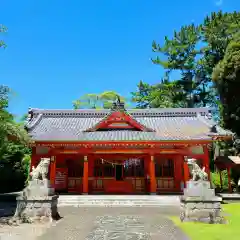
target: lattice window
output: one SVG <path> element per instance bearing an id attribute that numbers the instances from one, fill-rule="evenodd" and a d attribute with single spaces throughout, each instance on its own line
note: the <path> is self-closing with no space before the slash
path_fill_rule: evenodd
<path id="1" fill-rule="evenodd" d="M 159 159 L 159 161 L 156 161 L 155 166 L 155 171 L 156 177 L 174 177 L 174 163 L 172 159 Z"/>
<path id="2" fill-rule="evenodd" d="M 94 163 L 94 176 L 97 177 L 114 177 L 115 175 L 115 169 L 113 164 L 112 166 L 112 164 L 102 160 L 103 159 L 96 159 Z"/>
<path id="3" fill-rule="evenodd" d="M 67 159 L 66 162 L 68 169 L 68 177 L 83 177 L 83 160 L 82 158 L 79 162 L 79 159 Z"/>
<path id="4" fill-rule="evenodd" d="M 127 177 L 144 177 L 144 160 L 142 159 L 129 159 L 124 162 L 124 176 Z"/>

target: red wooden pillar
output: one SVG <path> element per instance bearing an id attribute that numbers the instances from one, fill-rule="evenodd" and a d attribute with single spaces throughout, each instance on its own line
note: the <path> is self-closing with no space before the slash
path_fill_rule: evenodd
<path id="1" fill-rule="evenodd" d="M 208 180 L 211 181 L 210 168 L 209 163 L 210 165 L 209 157 L 209 153 L 208 148 L 209 147 L 205 146 L 202 148 L 204 149 L 204 153 L 203 164 L 205 168 L 205 170 L 208 175 Z"/>
<path id="2" fill-rule="evenodd" d="M 145 185 L 145 191 L 146 193 L 150 192 L 149 183 L 149 178 L 148 180 L 149 174 L 149 163 L 150 159 L 148 157 L 144 157 L 144 169 Z"/>
<path id="3" fill-rule="evenodd" d="M 149 169 L 150 185 L 150 194 L 154 194 L 152 195 L 156 194 L 156 183 L 155 170 L 155 166 L 154 155 L 151 155 L 150 158 L 149 165 Z"/>
<path id="4" fill-rule="evenodd" d="M 174 161 L 174 174 L 175 178 L 174 179 L 175 183 L 175 187 L 177 191 L 181 191 L 181 187 L 182 175 L 182 171 L 183 157 L 180 155 L 176 155 Z"/>
<path id="5" fill-rule="evenodd" d="M 230 168 L 231 167 L 227 166 L 228 180 L 228 187 L 229 193 L 232 193 L 231 178 Z"/>
<path id="6" fill-rule="evenodd" d="M 91 192 L 92 190 L 93 181 L 94 173 L 94 155 L 88 155 L 88 192 Z"/>
<path id="7" fill-rule="evenodd" d="M 50 181 L 51 187 L 55 189 L 55 185 L 56 171 L 56 157 L 54 156 L 53 155 L 50 159 Z"/>
<path id="8" fill-rule="evenodd" d="M 83 194 L 88 194 L 88 156 L 84 156 L 84 162 L 83 177 Z"/>
<path id="9" fill-rule="evenodd" d="M 184 175 L 184 185 L 186 188 L 186 184 L 189 180 L 190 179 L 189 168 L 186 160 L 184 159 L 183 167 Z"/>

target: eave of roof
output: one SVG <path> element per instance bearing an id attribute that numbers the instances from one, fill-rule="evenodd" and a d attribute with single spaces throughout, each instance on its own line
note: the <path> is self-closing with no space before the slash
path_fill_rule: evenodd
<path id="1" fill-rule="evenodd" d="M 84 133 L 84 130 L 91 128 L 111 113 L 110 110 L 103 109 L 99 110 L 93 109 L 69 110 L 52 110 L 30 109 L 31 118 L 27 122 L 26 126 L 33 140 L 44 141 L 95 141 L 127 141 L 131 140 L 138 141 L 148 141 L 195 140 L 210 140 L 214 137 L 227 137 L 231 136 L 231 133 L 218 127 L 218 133 L 211 133 L 209 129 L 215 124 L 211 119 L 208 108 L 175 108 L 173 109 L 168 108 L 164 109 L 128 109 L 127 113 L 135 119 L 141 124 L 155 130 L 155 133 L 151 132 L 133 132 L 135 131 L 104 132 Z"/>
<path id="2" fill-rule="evenodd" d="M 240 157 L 238 156 L 218 156 L 215 161 L 215 164 L 232 165 L 240 165 Z"/>

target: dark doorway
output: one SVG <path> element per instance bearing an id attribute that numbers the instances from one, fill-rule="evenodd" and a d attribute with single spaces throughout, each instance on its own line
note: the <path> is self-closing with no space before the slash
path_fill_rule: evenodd
<path id="1" fill-rule="evenodd" d="M 123 175 L 122 177 L 123 171 L 123 165 L 116 165 L 116 175 L 115 176 L 117 181 L 122 181 L 123 179 Z"/>

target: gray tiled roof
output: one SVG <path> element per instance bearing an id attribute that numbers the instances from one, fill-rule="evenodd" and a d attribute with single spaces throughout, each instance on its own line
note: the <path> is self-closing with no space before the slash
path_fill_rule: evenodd
<path id="1" fill-rule="evenodd" d="M 30 111 L 32 115 L 28 120 L 26 126 L 30 134 L 34 140 L 45 141 L 102 141 L 123 141 L 140 140 L 147 141 L 174 140 L 211 139 L 211 135 L 230 135 L 231 133 L 217 126 L 217 132 L 210 133 L 210 128 L 216 124 L 211 119 L 208 108 L 168 109 L 143 109 L 145 110 L 134 109 L 126 110 L 134 119 L 147 128 L 155 130 L 152 132 L 145 132 L 125 130 L 119 131 L 109 131 L 83 132 L 87 129 L 91 128 L 104 118 L 108 114 L 110 113 L 110 110 L 47 110 L 33 109 Z"/>

